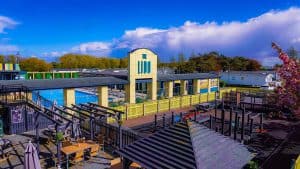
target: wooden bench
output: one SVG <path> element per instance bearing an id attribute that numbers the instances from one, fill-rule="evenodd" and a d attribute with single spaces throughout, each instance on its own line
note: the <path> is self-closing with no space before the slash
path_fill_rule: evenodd
<path id="1" fill-rule="evenodd" d="M 84 151 L 83 150 L 81 151 L 76 152 L 74 157 L 70 160 L 70 163 L 75 164 L 84 160 Z"/>
<path id="2" fill-rule="evenodd" d="M 96 144 L 91 147 L 90 156 L 93 157 L 97 156 L 99 152 L 99 148 L 100 146 Z"/>

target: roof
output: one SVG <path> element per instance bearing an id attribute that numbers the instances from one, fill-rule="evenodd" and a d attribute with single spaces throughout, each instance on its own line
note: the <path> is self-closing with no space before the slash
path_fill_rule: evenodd
<path id="1" fill-rule="evenodd" d="M 21 71 L 19 70 L 1 70 L 0 73 L 19 73 Z"/>
<path id="2" fill-rule="evenodd" d="M 203 169 L 217 168 L 228 169 L 240 169 L 250 161 L 252 157 L 252 155 L 245 146 L 236 141 L 224 136 L 197 123 L 189 121 L 185 123 L 180 123 L 165 129 L 161 130 L 146 138 L 141 139 L 119 150 L 118 153 L 131 161 L 139 163 L 142 167 L 149 168 L 179 168 L 192 169 L 196 168 Z"/>
<path id="3" fill-rule="evenodd" d="M 160 81 L 169 81 L 180 80 L 184 80 L 201 79 L 206 79 L 219 78 L 219 75 L 218 75 L 214 73 L 190 73 L 188 74 L 158 74 L 157 80 Z"/>
<path id="4" fill-rule="evenodd" d="M 155 52 L 148 48 L 137 48 L 132 50 L 128 53 L 132 53 L 138 50 L 144 49 L 150 51 L 154 54 L 157 55 Z"/>
<path id="5" fill-rule="evenodd" d="M 35 80 L 0 80 L 0 85 L 20 85 L 25 86 L 30 90 L 39 90 L 52 89 L 71 88 L 92 87 L 103 86 L 117 84 L 125 84 L 129 83 L 125 80 L 113 77 L 89 77 L 85 78 L 74 78 L 66 79 L 68 78 L 62 79 L 55 79 Z"/>
<path id="6" fill-rule="evenodd" d="M 248 74 L 261 75 L 276 74 L 276 71 L 227 71 L 225 72 L 221 72 L 221 74 Z"/>
<path id="7" fill-rule="evenodd" d="M 183 80 L 202 79 L 206 79 L 217 78 L 221 77 L 217 74 L 215 73 L 197 73 L 179 74 L 166 74 L 158 73 L 157 76 L 157 81 L 168 81 Z M 126 69 L 116 70 L 112 69 L 109 69 L 98 72 L 84 72 L 80 73 L 81 75 L 85 77 L 98 76 L 111 76 L 124 79 L 127 79 L 128 75 L 128 73 Z"/>

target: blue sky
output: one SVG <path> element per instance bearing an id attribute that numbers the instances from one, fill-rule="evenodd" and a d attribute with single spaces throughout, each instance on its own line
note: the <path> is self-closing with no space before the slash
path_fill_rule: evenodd
<path id="1" fill-rule="evenodd" d="M 35 56 L 52 60 L 56 57 L 68 52 L 93 54 L 99 56 L 109 56 L 122 57 L 131 49 L 139 47 L 147 47 L 158 53 L 162 60 L 168 61 L 169 57 L 182 52 L 188 55 L 192 53 L 204 53 L 213 50 L 232 56 L 241 55 L 259 59 L 264 65 L 273 64 L 276 58 L 270 47 L 271 41 L 276 41 L 285 48 L 292 46 L 300 49 L 300 23 L 300 0 L 234 0 L 186 0 L 182 1 L 136 0 L 125 1 L 109 0 L 46 0 L 42 1 L 34 0 L 1 0 L 0 13 L 0 53 L 6 54 L 19 52 L 25 56 Z"/>

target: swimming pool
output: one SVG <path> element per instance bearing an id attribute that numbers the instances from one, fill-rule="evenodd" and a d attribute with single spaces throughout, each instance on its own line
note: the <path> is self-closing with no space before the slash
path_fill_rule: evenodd
<path id="1" fill-rule="evenodd" d="M 51 101 L 56 101 L 57 105 L 61 106 L 64 104 L 63 89 L 57 89 L 53 90 L 44 90 L 34 91 L 37 92 L 43 97 Z M 98 96 L 93 94 L 88 93 L 76 90 L 75 91 L 75 104 L 87 103 L 90 102 L 97 103 L 98 101 Z M 112 100 L 112 98 L 108 98 L 109 102 L 113 101 Z M 37 98 L 32 98 L 35 99 Z"/>

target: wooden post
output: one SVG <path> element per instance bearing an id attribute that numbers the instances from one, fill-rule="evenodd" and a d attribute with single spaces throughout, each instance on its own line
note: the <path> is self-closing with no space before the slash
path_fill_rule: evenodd
<path id="1" fill-rule="evenodd" d="M 180 121 L 183 122 L 183 114 L 184 113 L 180 112 Z"/>
<path id="2" fill-rule="evenodd" d="M 92 120 L 93 114 L 89 114 L 91 115 L 90 122 L 90 138 L 92 141 L 94 136 L 93 125 L 93 118 Z"/>
<path id="3" fill-rule="evenodd" d="M 240 123 L 239 125 L 240 117 L 239 115 L 238 118 L 237 128 L 239 131 L 240 125 L 239 127 Z"/>
<path id="4" fill-rule="evenodd" d="M 239 123 L 238 118 L 238 114 L 239 113 L 235 112 L 235 120 L 234 133 L 234 140 L 236 140 L 237 131 L 238 123 Z"/>
<path id="5" fill-rule="evenodd" d="M 263 128 L 263 113 L 261 113 L 260 116 L 260 132 L 262 132 Z"/>
<path id="6" fill-rule="evenodd" d="M 251 138 L 253 127 L 253 119 L 251 117 L 250 124 L 250 129 L 249 133 L 250 137 Z"/>
<path id="7" fill-rule="evenodd" d="M 119 132 L 119 148 L 121 149 L 123 147 L 122 140 L 122 130 L 120 120 L 119 122 L 119 128 L 118 126 Z"/>
<path id="8" fill-rule="evenodd" d="M 226 110 L 222 109 L 222 113 L 221 117 L 222 119 L 221 118 L 222 121 L 221 132 L 224 136 L 224 132 L 225 118 L 225 111 Z"/>
<path id="9" fill-rule="evenodd" d="M 212 115 L 210 115 L 210 119 L 209 128 L 212 129 Z"/>
<path id="10" fill-rule="evenodd" d="M 244 126 L 245 112 L 245 106 L 242 112 L 242 119 L 241 126 L 242 124 L 241 129 L 241 141 L 245 140 L 244 139 Z"/>
<path id="11" fill-rule="evenodd" d="M 231 136 L 232 130 L 232 119 L 233 107 L 231 107 L 230 111 L 229 124 L 229 136 Z"/>
<path id="12" fill-rule="evenodd" d="M 249 125 L 250 121 L 250 113 L 248 113 L 247 116 L 247 127 Z"/>

